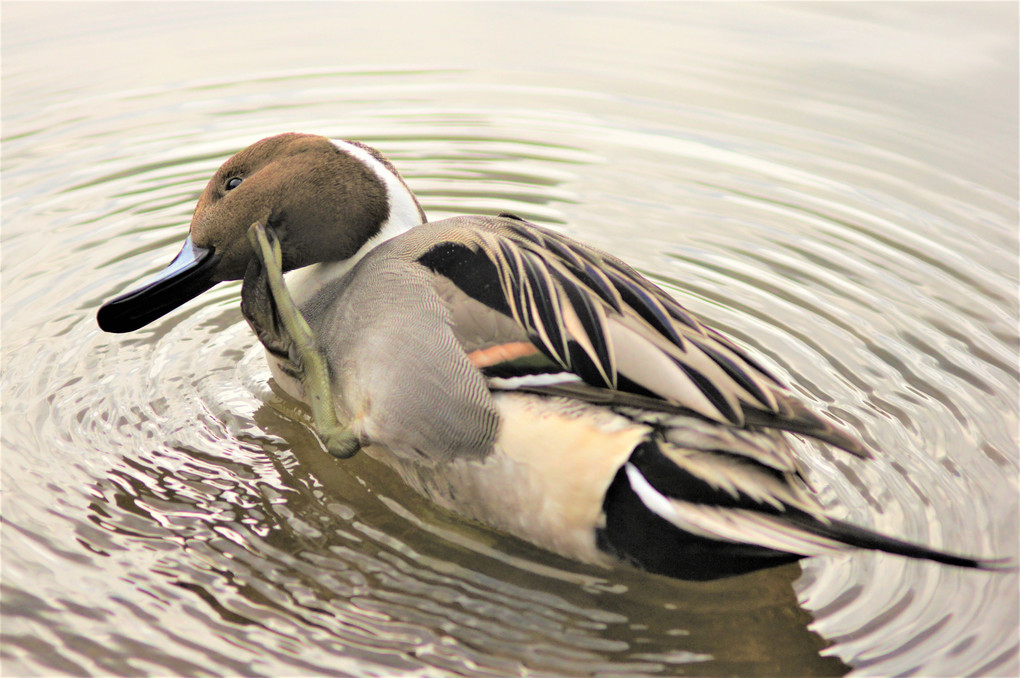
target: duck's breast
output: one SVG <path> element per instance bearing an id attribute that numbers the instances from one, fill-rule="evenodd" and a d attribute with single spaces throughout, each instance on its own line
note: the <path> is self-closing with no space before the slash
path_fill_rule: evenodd
<path id="1" fill-rule="evenodd" d="M 451 328 L 450 311 L 435 290 L 432 274 L 415 262 L 388 255 L 385 247 L 380 247 L 342 278 L 327 283 L 301 308 L 327 359 L 340 415 L 362 436 L 422 463 L 438 463 L 454 457 L 479 458 L 491 453 L 499 428 L 499 421 L 485 380 L 468 358 Z"/>

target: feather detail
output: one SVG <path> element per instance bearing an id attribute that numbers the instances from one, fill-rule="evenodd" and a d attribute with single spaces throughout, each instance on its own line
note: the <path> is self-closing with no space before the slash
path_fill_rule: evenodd
<path id="1" fill-rule="evenodd" d="M 524 337 L 490 336 L 488 346 L 526 339 L 549 360 L 548 372 L 570 371 L 594 389 L 583 392 L 593 402 L 632 404 L 661 412 L 687 411 L 717 423 L 735 427 L 771 427 L 810 435 L 864 457 L 871 456 L 867 446 L 797 402 L 777 379 L 729 339 L 703 324 L 654 284 L 614 257 L 517 218 L 460 217 L 421 226 L 401 238 L 418 244 L 411 256 L 465 296 L 507 317 Z M 485 366 L 486 373 L 508 380 L 518 368 L 526 375 L 538 372 L 534 363 L 508 360 Z M 557 390 L 559 383 L 519 382 L 521 389 Z M 477 341 L 464 347 L 469 351 L 486 348 Z M 568 385 L 579 398 L 576 384 Z"/>

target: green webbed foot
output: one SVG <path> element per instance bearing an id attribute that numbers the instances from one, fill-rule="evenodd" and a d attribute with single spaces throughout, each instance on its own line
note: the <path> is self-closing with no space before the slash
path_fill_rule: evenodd
<path id="1" fill-rule="evenodd" d="M 311 329 L 294 303 L 283 279 L 281 246 L 275 233 L 260 223 L 255 223 L 249 228 L 248 236 L 257 257 L 265 269 L 267 282 L 284 333 L 290 338 L 301 368 L 301 381 L 311 408 L 315 435 L 326 450 L 332 455 L 339 458 L 351 458 L 361 449 L 361 443 L 358 437 L 351 429 L 340 424 L 336 416 L 332 388 L 326 363 L 318 347 Z"/>

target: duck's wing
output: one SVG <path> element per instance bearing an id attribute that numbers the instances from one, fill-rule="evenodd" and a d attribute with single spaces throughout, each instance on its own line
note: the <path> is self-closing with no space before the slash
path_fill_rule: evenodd
<path id="1" fill-rule="evenodd" d="M 475 363 L 497 388 L 556 394 L 617 406 L 629 406 L 652 411 L 691 412 L 722 425 L 769 427 L 797 432 L 826 441 L 864 458 L 872 455 L 862 441 L 815 414 L 794 398 L 771 373 L 720 333 L 706 326 L 658 287 L 617 258 L 520 219 L 506 217 L 461 217 L 427 224 L 418 236 L 417 262 L 434 272 L 453 312 L 454 331 L 460 334 Z"/>

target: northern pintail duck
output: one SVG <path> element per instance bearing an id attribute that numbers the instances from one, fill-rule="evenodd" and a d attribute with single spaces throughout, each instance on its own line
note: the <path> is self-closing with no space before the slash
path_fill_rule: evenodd
<path id="1" fill-rule="evenodd" d="M 618 258 L 512 215 L 456 217 L 428 223 L 419 202 L 391 163 L 368 145 L 303 134 L 285 134 L 261 140 L 232 157 L 215 173 L 199 199 L 183 249 L 154 281 L 105 303 L 97 315 L 102 330 L 130 333 L 222 281 L 242 279 L 241 309 L 266 352 L 272 375 L 283 391 L 311 406 L 317 434 L 332 453 L 346 458 L 365 446 L 392 466 L 421 494 L 455 512 L 582 562 L 607 564 L 624 561 L 657 573 L 694 580 L 732 575 L 815 555 L 864 548 L 965 567 L 995 568 L 1002 562 L 950 554 L 892 538 L 826 516 L 806 482 L 784 432 L 810 436 L 864 459 L 872 454 L 858 438 L 811 411 L 743 349 L 693 316 L 670 296 Z"/>

